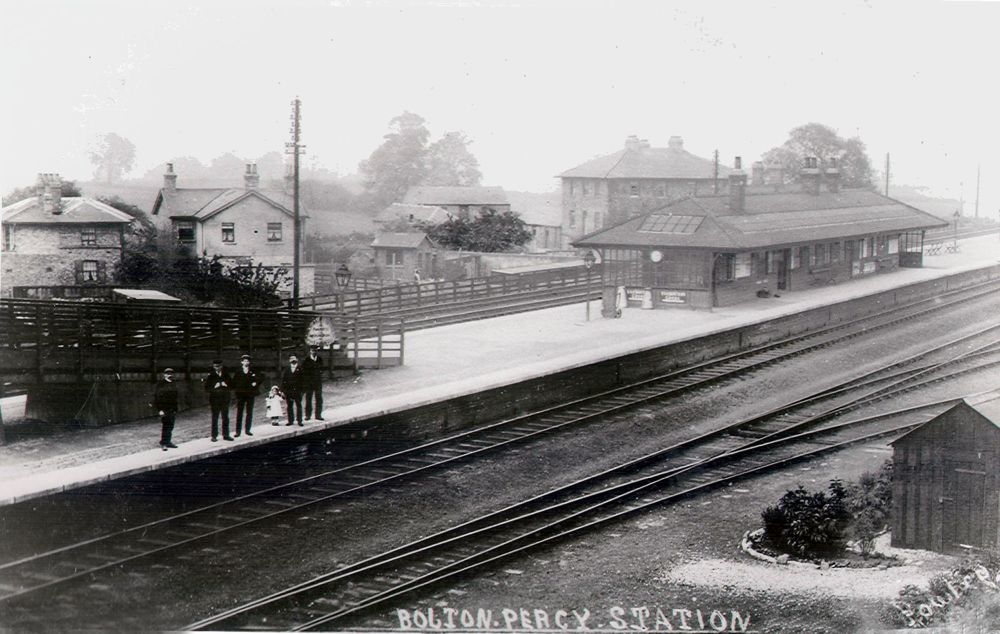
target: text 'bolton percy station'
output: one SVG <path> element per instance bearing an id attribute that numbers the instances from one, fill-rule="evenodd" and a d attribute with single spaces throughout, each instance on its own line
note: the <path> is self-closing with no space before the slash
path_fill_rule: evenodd
<path id="1" fill-rule="evenodd" d="M 733 609 L 728 611 L 638 606 L 634 607 L 613 606 L 605 610 L 592 612 L 588 609 L 558 610 L 515 608 L 490 609 L 428 608 L 396 611 L 400 630 L 431 631 L 454 630 L 505 631 L 591 631 L 710 632 L 750 632 L 751 617 Z"/>

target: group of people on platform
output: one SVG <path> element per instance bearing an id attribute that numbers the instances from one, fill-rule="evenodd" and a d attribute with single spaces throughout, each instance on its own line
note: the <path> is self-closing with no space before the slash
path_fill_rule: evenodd
<path id="1" fill-rule="evenodd" d="M 221 360 L 213 360 L 212 369 L 202 382 L 208 397 L 211 413 L 211 441 L 219 441 L 220 421 L 223 440 L 232 441 L 243 434 L 251 436 L 255 400 L 266 380 L 263 374 L 253 369 L 251 355 L 243 354 L 239 368 L 230 374 Z M 305 420 L 323 420 L 322 380 L 325 367 L 317 346 L 310 346 L 308 354 L 300 361 L 297 354 L 288 355 L 288 365 L 281 371 L 279 383 L 271 387 L 265 400 L 265 414 L 274 426 L 283 418 L 287 418 L 286 426 L 303 426 L 303 398 L 305 398 Z M 178 447 L 172 441 L 172 434 L 179 405 L 179 394 L 172 368 L 165 368 L 154 389 L 152 404 L 161 418 L 161 431 L 160 446 L 164 450 Z M 229 409 L 233 399 L 236 404 L 236 417 L 234 434 L 230 433 Z"/>

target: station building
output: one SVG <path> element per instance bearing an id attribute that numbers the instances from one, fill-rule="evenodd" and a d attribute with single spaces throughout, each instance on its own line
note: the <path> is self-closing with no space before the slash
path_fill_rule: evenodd
<path id="1" fill-rule="evenodd" d="M 939 552 L 957 552 L 966 549 L 994 549 L 1000 547 L 1000 399 L 993 393 L 961 401 L 921 426 L 893 441 L 893 502 L 892 543 L 894 547 L 927 549 Z"/>
<path id="2" fill-rule="evenodd" d="M 922 267 L 924 232 L 928 229 L 947 226 L 946 222 L 911 206 L 868 190 L 840 190 L 837 163 L 822 171 L 816 158 L 810 157 L 802 171 L 799 186 L 773 185 L 749 187 L 738 157 L 729 179 L 726 195 L 690 196 L 577 239 L 572 246 L 597 252 L 602 263 L 606 314 L 610 314 L 616 289 L 624 286 L 630 307 L 661 308 L 681 305 L 706 309 L 892 271 L 900 267 Z"/>

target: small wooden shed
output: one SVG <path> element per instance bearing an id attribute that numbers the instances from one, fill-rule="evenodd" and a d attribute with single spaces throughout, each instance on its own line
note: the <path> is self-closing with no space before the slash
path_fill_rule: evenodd
<path id="1" fill-rule="evenodd" d="M 940 552 L 955 552 L 968 548 L 1000 547 L 1000 409 L 1000 394 L 992 393 L 987 396 L 961 401 L 929 421 L 893 442 L 893 500 L 892 545 L 896 547 L 925 549 Z"/>

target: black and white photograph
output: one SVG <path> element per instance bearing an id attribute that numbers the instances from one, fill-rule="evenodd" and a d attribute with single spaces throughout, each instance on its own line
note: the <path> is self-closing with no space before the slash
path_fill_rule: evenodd
<path id="1" fill-rule="evenodd" d="M 1000 630 L 1000 96 L 1000 1 L 306 0 L 0 0 L 0 67 L 6 88 L 0 108 L 0 632 L 337 632 L 494 634 L 995 632 Z"/>

